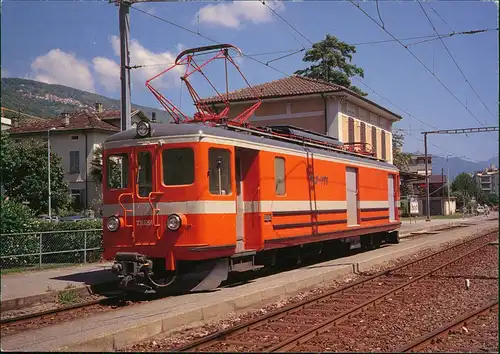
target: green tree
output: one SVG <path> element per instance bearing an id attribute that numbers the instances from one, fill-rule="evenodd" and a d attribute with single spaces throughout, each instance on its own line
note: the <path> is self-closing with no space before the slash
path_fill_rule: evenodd
<path id="1" fill-rule="evenodd" d="M 352 84 L 350 78 L 356 76 L 364 77 L 364 70 L 351 63 L 352 59 L 352 54 L 356 53 L 356 47 L 341 41 L 333 35 L 327 34 L 325 39 L 317 43 L 313 44 L 312 48 L 306 51 L 303 61 L 313 64 L 309 67 L 301 70 L 297 70 L 295 74 L 336 84 L 350 89 L 365 97 L 367 94 Z"/>
<path id="2" fill-rule="evenodd" d="M 493 193 L 488 193 L 490 194 L 486 195 L 486 201 L 491 207 L 491 205 L 495 205 L 495 206 L 499 205 L 499 198 L 497 194 Z"/>
<path id="3" fill-rule="evenodd" d="M 101 184 L 102 182 L 103 175 L 102 162 L 102 145 L 99 145 L 94 149 L 93 154 L 93 158 L 91 162 L 91 167 L 89 172 L 91 176 L 91 177 L 96 183 Z"/>
<path id="4" fill-rule="evenodd" d="M 392 137 L 393 157 L 393 162 L 396 167 L 401 171 L 408 172 L 409 170 L 409 166 L 410 162 L 411 154 L 402 152 L 402 148 L 404 143 L 404 135 L 400 133 L 394 132 Z"/>
<path id="5" fill-rule="evenodd" d="M 454 179 L 451 185 L 452 194 L 457 198 L 457 202 L 458 206 L 469 206 L 473 198 L 479 203 L 484 203 L 485 199 L 484 193 L 479 186 L 472 176 L 467 173 L 461 173 Z"/>
<path id="6" fill-rule="evenodd" d="M 0 155 L 2 168 L 2 180 L 5 191 L 5 195 L 9 196 L 13 201 L 24 202 L 28 202 L 31 209 L 37 213 L 48 212 L 48 187 L 47 189 L 48 178 L 47 143 L 33 140 L 14 144 L 6 133 L 2 132 L 2 150 Z M 55 153 L 51 153 L 51 180 L 52 208 L 57 211 L 65 208 L 69 205 L 70 201 L 68 185 L 64 179 L 64 171 L 62 163 L 62 158 Z"/>

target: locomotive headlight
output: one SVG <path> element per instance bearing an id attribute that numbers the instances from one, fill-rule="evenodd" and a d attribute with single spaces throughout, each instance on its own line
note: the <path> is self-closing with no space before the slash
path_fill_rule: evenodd
<path id="1" fill-rule="evenodd" d="M 137 123 L 136 128 L 137 135 L 141 137 L 145 137 L 149 135 L 151 130 L 151 127 L 149 123 L 145 121 L 141 121 Z"/>
<path id="2" fill-rule="evenodd" d="M 118 230 L 120 226 L 120 222 L 118 218 L 116 216 L 112 216 L 108 218 L 107 225 L 107 229 L 112 232 L 114 232 Z"/>
<path id="3" fill-rule="evenodd" d="M 179 229 L 182 223 L 181 217 L 179 215 L 175 214 L 170 214 L 167 220 L 167 228 L 172 231 L 175 231 Z"/>

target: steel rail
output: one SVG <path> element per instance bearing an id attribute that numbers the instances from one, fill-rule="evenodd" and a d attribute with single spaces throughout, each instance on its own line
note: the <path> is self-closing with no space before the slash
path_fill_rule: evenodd
<path id="1" fill-rule="evenodd" d="M 387 291 L 382 294 L 336 316 L 308 330 L 298 334 L 296 336 L 287 339 L 266 350 L 268 352 L 286 351 L 312 338 L 323 331 L 329 328 L 337 322 L 358 313 L 366 308 L 374 305 L 388 296 L 395 294 L 411 286 L 415 283 L 424 278 L 428 277 L 434 273 L 468 256 L 484 248 L 488 244 L 484 244 L 442 265 L 436 267 L 431 270 L 412 279 L 405 283 Z"/>
<path id="2" fill-rule="evenodd" d="M 465 323 L 473 321 L 480 316 L 487 313 L 492 311 L 498 308 L 498 298 L 488 304 L 465 315 L 460 317 L 454 321 L 443 326 L 421 337 L 415 341 L 409 344 L 402 347 L 394 352 L 399 353 L 414 351 L 418 351 L 424 348 L 430 344 L 435 339 L 440 337 L 444 337 L 448 336 L 449 332 L 461 326 Z"/>
<path id="3" fill-rule="evenodd" d="M 384 271 L 379 272 L 364 279 L 361 279 L 323 294 L 318 295 L 310 299 L 307 299 L 278 310 L 269 313 L 265 315 L 225 330 L 220 331 L 177 348 L 170 352 L 184 352 L 207 347 L 214 344 L 219 340 L 223 340 L 230 335 L 232 336 L 237 334 L 244 333 L 249 329 L 260 326 L 263 323 L 272 318 L 284 316 L 293 311 L 302 308 L 309 304 L 342 292 L 385 275 L 389 275 L 394 272 L 408 267 L 431 258 L 453 250 L 489 236 L 497 232 L 489 232 L 441 250 Z M 488 244 L 484 244 L 463 256 L 469 255 Z M 444 266 L 457 261 L 457 258 L 452 261 L 442 266 Z M 429 274 L 433 273 L 437 270 L 433 269 Z M 398 289 L 408 284 L 404 283 L 403 286 L 399 286 Z M 293 341 L 298 336 L 294 336 L 291 341 Z M 393 289 L 390 292 L 398 291 Z M 275 350 L 279 350 L 278 346 Z M 313 329 L 315 332 L 317 329 Z"/>
<path id="4" fill-rule="evenodd" d="M 87 307 L 98 304 L 104 304 L 107 302 L 118 300 L 127 298 L 125 293 L 124 293 L 118 295 L 100 299 L 94 300 L 89 301 L 81 303 L 69 305 L 64 307 L 47 310 L 8 318 L 2 319 L 0 321 L 0 325 L 3 325 L 16 323 L 34 319 L 48 315 L 58 314 L 81 308 Z"/>

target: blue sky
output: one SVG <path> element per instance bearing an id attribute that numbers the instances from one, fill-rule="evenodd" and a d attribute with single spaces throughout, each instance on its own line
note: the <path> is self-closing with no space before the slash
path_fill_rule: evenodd
<path id="1" fill-rule="evenodd" d="M 111 97 L 119 98 L 119 85 L 117 45 L 118 27 L 118 8 L 105 1 L 52 1 L 48 2 L 4 0 L 2 4 L 2 76 L 31 78 L 51 83 L 59 83 L 91 91 Z M 406 112 L 439 129 L 480 126 L 475 119 L 409 52 L 396 42 L 376 44 L 359 44 L 353 62 L 365 71 L 364 83 L 402 109 L 397 108 L 354 79 L 355 84 L 369 93 L 369 98 L 402 115 L 404 119 L 396 126 L 412 134 L 405 138 L 404 151 L 424 151 L 420 131 L 434 129 L 409 116 Z M 249 55 L 277 51 L 297 50 L 311 45 L 260 3 L 220 2 L 154 3 L 133 5 L 141 10 L 184 26 L 215 40 L 236 45 Z M 471 84 L 493 114 L 489 113 L 465 81 L 439 40 L 408 46 L 414 53 L 485 126 L 498 125 L 498 31 L 450 37 L 443 40 Z M 131 14 L 131 65 L 149 64 L 146 68 L 134 69 L 132 73 L 132 101 L 137 104 L 158 107 L 158 102 L 144 86 L 144 80 L 165 69 L 182 48 L 214 44 L 205 39 L 132 9 Z M 320 41 L 329 33 L 350 44 L 392 39 L 350 2 L 324 1 L 295 2 L 268 3 L 282 16 L 312 42 Z M 435 1 L 422 4 L 439 34 L 497 27 L 498 6 L 493 3 L 476 1 Z M 385 28 L 397 38 L 435 35 L 434 31 L 417 2 L 401 1 L 379 1 L 379 9 Z M 476 161 L 486 160 L 498 154 L 498 133 L 482 133 L 469 135 L 431 136 L 429 152 L 444 156 L 448 153 Z M 238 58 L 241 68 L 250 83 L 257 84 L 281 78 L 282 74 L 247 58 Z M 181 91 L 177 72 L 158 82 L 161 92 L 188 112 L 192 111 L 190 99 L 185 88 Z M 300 53 L 269 64 L 288 74 L 306 66 Z M 379 21 L 375 2 L 362 2 L 361 6 L 370 16 Z M 194 80 L 199 93 L 204 97 L 212 93 L 202 81 Z M 230 89 L 241 88 L 244 83 L 233 74 L 230 79 Z M 279 57 L 280 53 L 253 57 L 264 62 Z M 221 73 L 215 65 L 208 73 L 219 78 Z"/>

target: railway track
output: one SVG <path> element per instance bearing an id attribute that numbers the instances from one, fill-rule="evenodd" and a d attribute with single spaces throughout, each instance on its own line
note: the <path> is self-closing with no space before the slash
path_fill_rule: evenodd
<path id="1" fill-rule="evenodd" d="M 462 337 L 476 342 L 481 344 L 488 343 L 488 344 L 495 343 L 498 345 L 497 339 L 486 336 L 488 335 L 478 336 L 476 332 L 471 336 L 468 335 L 470 331 L 467 327 L 478 327 L 480 335 L 483 328 L 477 325 L 482 316 L 484 318 L 493 317 L 496 313 L 496 319 L 493 319 L 494 323 L 498 323 L 498 299 L 453 321 L 436 330 L 395 351 L 398 352 L 419 352 L 428 350 L 435 353 L 438 348 L 442 351 L 449 351 L 484 352 L 484 348 L 474 347 L 462 347 L 452 346 L 447 343 L 448 337 L 451 335 Z"/>
<path id="2" fill-rule="evenodd" d="M 94 312 L 98 312 L 120 306 L 127 300 L 127 296 L 124 292 L 120 294 L 112 295 L 103 298 L 51 309 L 44 311 L 26 314 L 24 315 L 1 319 L 0 323 L 2 335 L 7 335 L 29 328 L 38 328 L 42 325 L 49 325 L 55 323 L 57 323 L 77 317 L 83 313 L 92 311 Z"/>
<path id="3" fill-rule="evenodd" d="M 263 352 L 292 351 L 300 348 L 315 352 L 317 348 L 308 348 L 304 343 L 312 338 L 325 336 L 333 326 L 343 327 L 339 323 L 363 311 L 373 311 L 373 307 L 390 297 L 396 297 L 403 291 L 415 285 L 420 281 L 464 258 L 474 254 L 488 245 L 497 238 L 497 231 L 489 234 L 480 236 L 459 244 L 385 271 L 370 275 L 366 278 L 330 292 L 302 302 L 297 303 L 264 316 L 226 330 L 221 331 L 173 350 L 175 352 L 200 351 L 230 351 L 237 352 L 259 351 Z"/>

